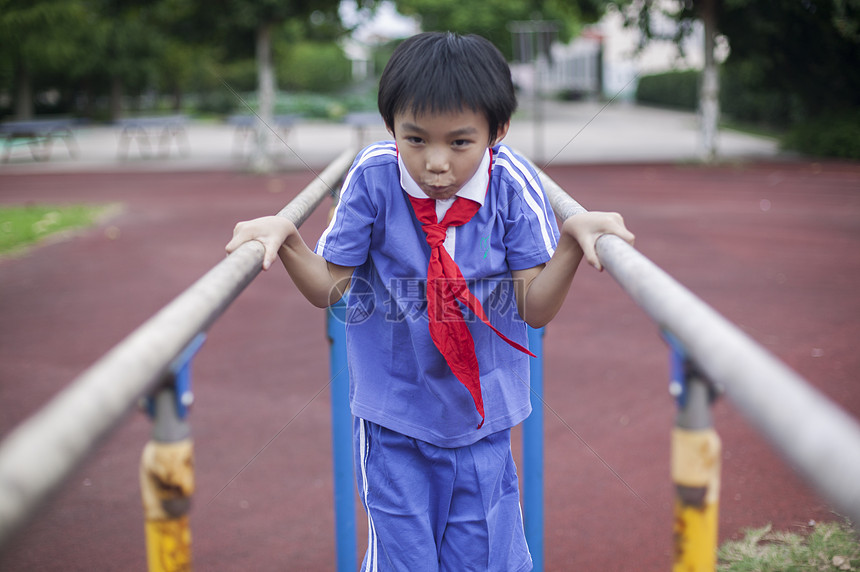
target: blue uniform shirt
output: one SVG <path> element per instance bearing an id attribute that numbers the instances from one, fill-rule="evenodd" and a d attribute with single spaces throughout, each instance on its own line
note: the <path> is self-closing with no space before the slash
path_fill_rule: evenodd
<path id="1" fill-rule="evenodd" d="M 334 264 L 356 267 L 348 294 L 346 328 L 352 414 L 408 436 L 442 447 L 457 447 L 471 444 L 487 435 L 516 425 L 530 414 L 528 356 L 511 347 L 464 307 L 464 314 L 476 346 L 486 418 L 483 427 L 468 390 L 457 380 L 429 336 L 425 289 L 429 249 L 406 193 L 426 198 L 400 162 L 393 141 L 369 146 L 360 153 L 347 175 L 331 222 L 319 240 L 315 251 Z M 527 326 L 518 315 L 510 270 L 527 269 L 549 261 L 558 242 L 558 231 L 554 216 L 534 170 L 504 145 L 493 149 L 491 171 L 489 151 L 483 164 L 458 194 L 482 203 L 482 207 L 466 225 L 449 229 L 445 245 L 493 325 L 511 339 L 527 347 Z M 439 218 L 453 200 L 436 202 Z"/>

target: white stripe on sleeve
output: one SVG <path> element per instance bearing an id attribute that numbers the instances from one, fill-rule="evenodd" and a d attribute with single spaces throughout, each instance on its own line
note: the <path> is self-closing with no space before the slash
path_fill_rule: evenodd
<path id="1" fill-rule="evenodd" d="M 380 143 L 366 148 L 354 165 L 347 174 L 341 188 L 341 196 L 349 187 L 354 172 L 366 161 L 377 156 L 388 155 L 396 156 L 396 149 L 393 143 Z M 343 202 L 341 199 L 335 207 L 332 218 L 328 226 L 322 234 L 317 244 L 316 253 L 319 254 L 323 253 L 328 236 L 335 226 L 339 223 Z"/>
<path id="2" fill-rule="evenodd" d="M 547 214 L 545 209 L 540 205 L 544 204 L 542 198 L 542 194 L 533 181 L 532 177 L 528 171 L 524 173 L 516 168 L 505 158 L 499 157 L 496 161 L 496 165 L 506 170 L 514 179 L 520 187 L 523 198 L 528 206 L 535 214 L 539 222 L 539 226 L 545 249 L 550 256 L 554 255 L 555 248 L 554 248 L 551 228 L 547 220 Z"/>

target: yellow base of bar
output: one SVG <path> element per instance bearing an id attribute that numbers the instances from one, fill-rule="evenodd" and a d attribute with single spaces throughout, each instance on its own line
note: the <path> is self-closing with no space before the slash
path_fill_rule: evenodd
<path id="1" fill-rule="evenodd" d="M 718 515 L 720 480 L 720 440 L 713 429 L 691 430 L 675 428 L 672 433 L 672 477 L 680 496 L 676 497 L 674 530 L 675 546 L 674 572 L 713 572 L 716 567 L 716 557 L 718 530 Z"/>
<path id="2" fill-rule="evenodd" d="M 168 520 L 153 520 L 145 522 L 148 568 L 149 572 L 191 572 L 191 536 L 188 515 L 176 519 Z"/>
<path id="3" fill-rule="evenodd" d="M 711 572 L 715 570 L 716 566 L 718 507 L 717 503 L 707 503 L 702 507 L 683 506 L 681 502 L 676 502 L 674 531 L 675 543 L 675 553 L 674 572 Z"/>

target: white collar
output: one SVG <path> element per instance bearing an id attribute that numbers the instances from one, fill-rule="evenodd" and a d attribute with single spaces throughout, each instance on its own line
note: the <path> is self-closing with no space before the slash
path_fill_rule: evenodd
<path id="1" fill-rule="evenodd" d="M 466 198 L 474 201 L 483 206 L 489 182 L 489 172 L 491 156 L 489 149 L 487 149 L 479 167 L 470 180 L 465 183 L 455 196 Z M 398 153 L 398 163 L 400 174 L 400 180 L 401 186 L 406 193 L 412 197 L 425 199 L 429 198 L 421 189 L 410 175 Z"/>

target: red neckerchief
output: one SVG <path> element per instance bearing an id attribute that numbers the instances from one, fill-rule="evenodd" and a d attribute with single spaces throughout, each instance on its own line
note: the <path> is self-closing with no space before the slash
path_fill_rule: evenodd
<path id="1" fill-rule="evenodd" d="M 429 328 L 434 344 L 442 354 L 457 379 L 468 389 L 481 416 L 480 428 L 484 421 L 484 410 L 481 390 L 479 369 L 473 339 L 464 320 L 458 301 L 464 304 L 502 339 L 516 349 L 534 357 L 528 349 L 509 339 L 490 324 L 478 299 L 469 291 L 468 286 L 458 266 L 444 247 L 447 227 L 460 226 L 468 222 L 481 207 L 480 203 L 458 196 L 441 220 L 437 222 L 436 202 L 433 198 L 421 199 L 408 195 L 417 218 L 421 224 L 431 250 L 427 275 L 427 293 Z M 492 151 L 490 151 L 490 169 L 492 169 Z"/>

